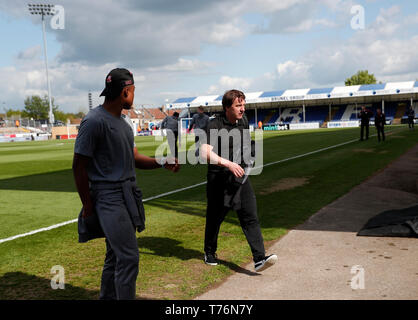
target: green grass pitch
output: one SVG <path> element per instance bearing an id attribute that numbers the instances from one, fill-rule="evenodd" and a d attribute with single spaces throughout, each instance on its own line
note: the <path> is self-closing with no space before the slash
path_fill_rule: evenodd
<path id="1" fill-rule="evenodd" d="M 145 206 L 147 219 L 146 230 L 137 235 L 140 253 L 140 270 L 137 282 L 137 299 L 190 299 L 222 281 L 233 272 L 252 272 L 241 267 L 251 260 L 251 254 L 235 213 L 230 212 L 221 228 L 218 255 L 222 262 L 220 266 L 213 268 L 203 264 L 203 244 L 206 202 L 205 185 L 146 202 Z M 341 196 L 414 146 L 418 140 L 418 131 L 410 131 L 404 126 L 393 126 L 386 129 L 391 132 L 384 143 L 378 143 L 376 137 L 371 137 L 368 141 L 356 142 L 307 156 L 265 167 L 260 175 L 250 177 L 257 196 L 258 213 L 267 250 L 271 242 L 285 235 L 287 231 L 304 221 L 324 206 Z M 9 237 L 77 218 L 81 205 L 74 183 L 71 169 L 74 141 L 54 141 L 41 142 L 0 143 L 0 240 Z M 73 223 L 59 228 L 6 242 L 0 244 L 0 299 L 97 299 L 100 287 L 100 280 L 105 251 L 104 239 L 99 239 L 82 244 L 78 243 L 77 224 Z M 264 133 L 264 160 L 265 164 L 359 138 L 359 128 L 351 129 L 328 129 Z M 162 169 L 146 171 L 137 171 L 137 180 L 145 198 L 205 181 L 207 167 L 203 165 L 183 165 L 178 175 Z M 60 265 L 65 269 L 65 289 L 51 290 L 51 266 Z M 153 137 L 135 137 L 139 152 L 153 157 L 157 145 Z M 281 191 L 276 185 L 284 178 L 304 178 L 305 184 Z M 376 132 L 371 127 L 371 135 Z"/>

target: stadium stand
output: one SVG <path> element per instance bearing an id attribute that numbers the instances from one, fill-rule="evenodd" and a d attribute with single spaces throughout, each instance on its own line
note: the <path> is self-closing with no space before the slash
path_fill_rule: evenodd
<path id="1" fill-rule="evenodd" d="M 368 85 L 345 86 L 330 88 L 320 88 L 294 89 L 245 93 L 247 98 L 246 111 L 250 124 L 254 125 L 261 120 L 265 124 L 272 124 L 279 121 L 281 116 L 286 123 L 319 122 L 323 126 L 329 121 L 355 120 L 362 105 L 368 106 L 375 114 L 377 108 L 382 107 L 387 119 L 400 122 L 407 118 L 405 112 L 412 103 L 417 115 L 418 107 L 416 102 L 418 98 L 418 81 L 401 82 L 383 83 Z M 212 95 L 210 96 L 203 96 L 180 98 L 171 103 L 166 105 L 168 111 L 175 109 L 188 109 L 192 112 L 201 105 L 208 109 L 209 113 L 220 112 L 221 108 L 222 95 Z M 305 105 L 305 113 L 302 111 Z"/>
<path id="2" fill-rule="evenodd" d="M 321 126 L 322 124 L 325 120 L 329 114 L 329 108 L 324 106 L 321 106 L 317 107 L 310 107 L 306 108 L 306 114 L 305 121 L 308 122 L 319 122 Z"/>
<path id="3" fill-rule="evenodd" d="M 298 123 L 303 122 L 303 111 L 301 107 L 297 108 L 267 109 L 257 110 L 257 122 L 262 121 L 263 125 L 268 125 L 276 123 L 282 118 L 285 123 Z M 332 106 L 331 111 L 331 121 L 350 121 L 357 120 L 357 113 L 361 111 L 361 106 L 365 105 L 368 108 L 375 114 L 377 109 L 383 106 L 379 103 L 372 104 L 365 104 L 351 105 Z M 306 107 L 305 114 L 305 122 L 319 122 L 320 126 L 324 126 L 329 120 L 330 113 L 329 106 L 319 106 L 315 107 Z M 397 116 L 397 114 L 404 114 L 403 118 L 407 118 L 405 113 L 407 108 L 406 108 L 405 103 L 387 102 L 384 107 L 387 120 L 392 121 L 396 118 L 402 118 L 402 116 Z M 255 113 L 255 109 L 247 109 L 246 112 L 250 125 L 256 125 Z M 418 104 L 415 108 L 417 114 L 418 108 Z M 371 120 L 375 120 L 373 116 Z M 194 113 L 191 113 L 191 118 Z"/>

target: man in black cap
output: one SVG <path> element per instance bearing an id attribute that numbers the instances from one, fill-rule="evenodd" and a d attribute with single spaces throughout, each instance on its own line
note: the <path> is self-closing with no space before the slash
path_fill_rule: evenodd
<path id="1" fill-rule="evenodd" d="M 360 141 L 363 141 L 364 133 L 364 128 L 366 132 L 365 131 L 366 140 L 368 140 L 369 136 L 369 125 L 370 119 L 372 115 L 371 111 L 370 111 L 364 106 L 362 106 L 362 109 L 359 115 L 361 122 L 361 136 Z"/>
<path id="2" fill-rule="evenodd" d="M 116 68 L 107 75 L 105 82 L 105 88 L 101 94 L 105 99 L 104 103 L 93 109 L 82 119 L 75 145 L 73 164 L 73 170 L 76 186 L 83 205 L 79 218 L 79 242 L 84 242 L 97 237 L 105 237 L 107 250 L 102 274 L 100 295 L 100 299 L 134 299 L 136 290 L 136 280 L 138 272 L 139 254 L 135 230 L 141 232 L 145 227 L 145 215 L 142 200 L 142 194 L 136 184 L 136 175 L 135 168 L 146 169 L 165 168 L 175 172 L 179 169 L 177 160 L 172 164 L 165 163 L 165 159 L 155 159 L 139 154 L 134 142 L 134 138 L 129 118 L 122 114 L 122 109 L 130 109 L 133 103 L 135 87 L 132 73 L 125 69 Z"/>
<path id="3" fill-rule="evenodd" d="M 378 137 L 378 141 L 380 142 L 382 137 L 383 142 L 385 139 L 384 127 L 386 123 L 386 120 L 384 112 L 383 114 L 380 108 L 378 108 L 375 117 L 375 125 L 377 132 Z"/>
<path id="4" fill-rule="evenodd" d="M 224 111 L 221 115 L 208 122 L 207 135 L 208 142 L 201 145 L 201 156 L 209 161 L 207 177 L 207 204 L 204 249 L 205 253 L 204 262 L 209 265 L 218 265 L 216 256 L 218 236 L 221 224 L 230 209 L 236 211 L 243 231 L 252 252 L 255 271 L 262 271 L 271 266 L 277 261 L 277 256 L 273 254 L 266 256 L 263 239 L 257 213 L 256 198 L 246 171 L 249 160 L 245 150 L 251 150 L 249 143 L 251 142 L 248 121 L 245 115 L 245 94 L 238 90 L 229 90 L 223 95 L 222 104 Z"/>

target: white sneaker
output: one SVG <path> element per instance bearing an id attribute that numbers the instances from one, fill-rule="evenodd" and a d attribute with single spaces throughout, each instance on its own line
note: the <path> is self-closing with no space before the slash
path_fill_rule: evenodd
<path id="1" fill-rule="evenodd" d="M 275 264 L 278 260 L 278 257 L 274 254 L 267 256 L 262 260 L 258 262 L 255 263 L 255 271 L 262 271 L 270 267 Z"/>

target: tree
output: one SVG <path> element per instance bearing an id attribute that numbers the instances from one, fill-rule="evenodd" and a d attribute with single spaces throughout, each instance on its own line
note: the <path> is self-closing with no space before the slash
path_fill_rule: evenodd
<path id="1" fill-rule="evenodd" d="M 44 98 L 34 95 L 36 96 L 27 97 L 24 102 L 25 105 L 24 110 L 22 113 L 22 117 L 27 117 L 32 118 L 36 120 L 45 119 L 49 119 L 49 103 L 48 96 L 45 95 Z M 51 101 L 52 105 L 52 109 L 54 113 L 58 110 L 58 106 L 54 106 L 54 100 L 52 97 Z"/>
<path id="2" fill-rule="evenodd" d="M 378 82 L 373 74 L 369 74 L 368 70 L 361 70 L 356 73 L 356 74 L 345 80 L 345 85 L 348 86 L 356 85 L 369 84 L 375 84 Z"/>
<path id="3" fill-rule="evenodd" d="M 10 108 L 11 109 L 6 110 L 6 114 L 5 114 L 7 117 L 20 116 L 22 111 L 20 110 L 14 110 Z"/>
<path id="4" fill-rule="evenodd" d="M 70 114 L 68 114 L 62 111 L 58 110 L 54 110 L 53 112 L 54 114 L 54 118 L 56 122 L 58 120 L 64 122 L 64 124 L 67 120 L 67 118 L 71 118 Z"/>

